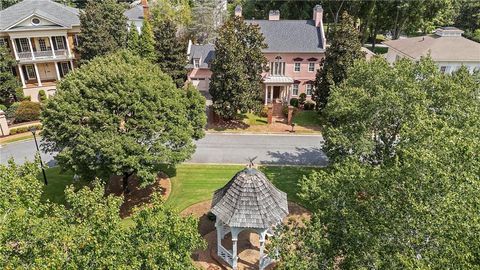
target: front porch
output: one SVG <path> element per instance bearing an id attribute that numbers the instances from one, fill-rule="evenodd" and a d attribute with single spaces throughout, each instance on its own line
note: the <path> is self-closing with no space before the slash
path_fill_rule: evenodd
<path id="1" fill-rule="evenodd" d="M 265 100 L 264 98 L 265 105 L 279 103 L 286 103 L 290 101 L 291 95 L 291 87 L 294 82 L 292 78 L 285 76 L 266 76 L 263 81 L 265 88 Z"/>
<path id="2" fill-rule="evenodd" d="M 56 82 L 60 80 L 65 76 L 71 71 L 73 70 L 73 63 L 70 59 L 70 61 L 60 62 L 46 62 L 42 63 L 22 64 L 18 64 L 18 72 L 23 88 L 26 89 L 40 87 L 44 87 L 55 86 Z"/>

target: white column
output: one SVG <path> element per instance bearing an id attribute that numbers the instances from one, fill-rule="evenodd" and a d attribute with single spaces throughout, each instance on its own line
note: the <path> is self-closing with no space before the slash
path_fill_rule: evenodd
<path id="1" fill-rule="evenodd" d="M 12 44 L 15 57 L 16 60 L 19 60 L 17 49 L 15 40 L 17 39 L 12 39 Z"/>
<path id="2" fill-rule="evenodd" d="M 74 69 L 73 60 L 70 60 L 70 65 L 72 72 Z"/>
<path id="3" fill-rule="evenodd" d="M 274 87 L 272 86 L 270 86 L 270 100 L 272 104 L 273 102 L 273 95 Z"/>
<path id="4" fill-rule="evenodd" d="M 22 87 L 25 88 L 26 86 L 24 75 L 22 65 L 18 65 L 20 77 L 21 79 Z"/>
<path id="5" fill-rule="evenodd" d="M 71 54 L 70 47 L 68 39 L 68 37 L 69 36 L 65 35 L 66 46 L 69 59 L 70 57 L 71 59 Z"/>
<path id="6" fill-rule="evenodd" d="M 58 62 L 54 62 L 56 73 L 57 81 L 60 81 L 61 79 L 59 70 L 58 66 Z"/>
<path id="7" fill-rule="evenodd" d="M 49 36 L 49 40 L 52 53 L 54 59 L 55 58 L 56 58 L 55 52 L 54 50 L 53 41 L 51 36 Z"/>
<path id="8" fill-rule="evenodd" d="M 33 48 L 31 41 L 31 39 L 29 38 L 27 38 L 29 45 L 32 56 L 33 61 L 35 58 Z"/>
<path id="9" fill-rule="evenodd" d="M 268 95 L 268 87 L 269 86 L 265 85 L 265 105 L 267 105 Z"/>
<path id="10" fill-rule="evenodd" d="M 36 75 L 38 86 L 42 86 L 42 85 L 39 73 L 38 68 L 36 63 L 34 63 L 34 67 L 36 74 Z"/>
<path id="11" fill-rule="evenodd" d="M 233 270 L 237 270 L 237 263 L 238 259 L 237 252 L 237 238 L 233 238 L 232 236 L 232 266 Z"/>
<path id="12" fill-rule="evenodd" d="M 259 264 L 259 269 L 262 270 L 265 268 L 263 267 L 262 266 L 262 261 L 264 254 L 264 250 L 265 240 L 260 239 L 260 247 Z"/>

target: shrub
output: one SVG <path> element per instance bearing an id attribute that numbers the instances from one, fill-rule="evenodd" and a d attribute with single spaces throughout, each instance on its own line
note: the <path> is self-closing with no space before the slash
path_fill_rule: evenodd
<path id="1" fill-rule="evenodd" d="M 38 97 L 39 101 L 41 102 L 45 102 L 47 100 L 47 96 L 45 90 L 41 89 L 43 90 L 39 90 Z"/>
<path id="2" fill-rule="evenodd" d="M 305 94 L 307 93 L 302 93 L 299 95 L 300 101 L 299 99 L 300 104 L 304 104 L 306 100 L 307 95 Z"/>
<path id="3" fill-rule="evenodd" d="M 311 101 L 307 101 L 304 105 L 304 110 L 313 110 L 315 107 L 315 103 Z"/>
<path id="4" fill-rule="evenodd" d="M 290 99 L 290 105 L 295 107 L 298 108 L 299 104 L 299 100 L 297 98 L 294 98 Z"/>
<path id="5" fill-rule="evenodd" d="M 263 106 L 261 110 L 258 115 L 261 117 L 267 117 L 268 115 L 268 108 L 267 106 Z"/>
<path id="6" fill-rule="evenodd" d="M 15 116 L 16 111 L 18 107 L 20 104 L 20 102 L 14 102 L 9 106 L 5 112 L 7 119 L 13 119 Z"/>
<path id="7" fill-rule="evenodd" d="M 284 105 L 282 108 L 282 114 L 286 117 L 288 117 L 288 107 L 290 106 Z M 294 107 L 292 113 L 292 117 L 297 113 L 298 109 Z"/>
<path id="8" fill-rule="evenodd" d="M 22 101 L 19 105 L 15 112 L 15 123 L 18 123 L 31 121 L 38 120 L 40 115 L 41 108 L 41 104 L 37 102 L 26 101 Z"/>
<path id="9" fill-rule="evenodd" d="M 4 111 L 4 113 L 7 109 L 7 107 L 5 105 L 1 104 L 0 105 L 0 110 Z"/>
<path id="10" fill-rule="evenodd" d="M 10 129 L 10 135 L 12 135 L 27 132 L 31 129 L 30 128 L 34 127 L 38 130 L 42 129 L 42 125 L 40 124 L 36 125 L 34 125 L 21 127 L 15 128 Z"/>

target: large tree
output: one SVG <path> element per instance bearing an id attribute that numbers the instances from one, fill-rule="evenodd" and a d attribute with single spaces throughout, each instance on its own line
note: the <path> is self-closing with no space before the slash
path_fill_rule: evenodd
<path id="1" fill-rule="evenodd" d="M 139 54 L 140 50 L 140 35 L 137 28 L 135 24 L 132 23 L 130 26 L 129 31 L 127 37 L 127 44 L 126 48 L 136 54 Z"/>
<path id="2" fill-rule="evenodd" d="M 151 24 L 150 24 L 149 20 L 145 19 L 143 23 L 141 34 L 139 39 L 138 48 L 140 56 L 153 62 L 157 59 L 157 57 L 155 49 L 155 42 L 154 35 Z"/>
<path id="3" fill-rule="evenodd" d="M 124 6 L 118 3 L 114 0 L 106 0 L 104 1 L 89 1 L 84 11 L 80 12 L 81 32 L 79 35 L 79 45 L 77 48 L 81 56 L 82 61 L 87 61 L 92 59 L 97 56 L 100 56 L 115 52 L 125 47 L 127 39 L 127 19 L 123 14 L 125 10 Z"/>
<path id="4" fill-rule="evenodd" d="M 105 197 L 105 187 L 95 180 L 90 187 L 85 187 L 77 191 L 71 186 L 65 190 L 66 206 L 42 200 L 41 182 L 36 178 L 39 173 L 39 167 L 31 163 L 19 166 L 11 162 L 9 166 L 0 165 L 0 217 L 0 268 L 5 269 L 179 269 L 194 269 L 190 256 L 193 251 L 204 246 L 203 241 L 197 231 L 197 220 L 191 217 L 187 218 L 180 217 L 174 210 L 167 207 L 155 196 L 150 206 L 140 209 L 134 213 L 128 225 L 120 217 L 119 212 L 121 198 L 110 195 Z"/>
<path id="5" fill-rule="evenodd" d="M 156 46 L 155 46 L 157 57 L 156 61 L 162 71 L 171 76 L 178 87 L 182 87 L 186 79 L 187 71 L 185 67 L 187 63 L 186 56 L 186 47 L 183 41 L 177 37 L 177 26 L 173 21 L 156 18 L 153 23 L 154 27 L 154 34 L 156 42 Z"/>
<path id="6" fill-rule="evenodd" d="M 288 229 L 277 241 L 281 256 L 280 270 L 297 263 L 297 269 L 357 268 L 412 269 L 439 268 L 474 269 L 480 267 L 480 217 L 477 212 L 480 207 L 480 160 L 477 153 L 480 148 L 480 104 L 478 97 L 480 86 L 479 73 L 470 75 L 465 67 L 451 76 L 440 73 L 431 59 L 423 59 L 418 63 L 403 60 L 390 67 L 384 59 L 379 58 L 369 62 L 362 60 L 354 65 L 348 78 L 343 84 L 334 88 L 325 112 L 327 120 L 324 136 L 332 165 L 322 171 L 313 173 L 301 181 L 300 197 L 316 214 L 307 227 Z"/>
<path id="7" fill-rule="evenodd" d="M 197 110 L 190 110 L 191 107 L 205 101 L 201 96 L 192 97 L 187 95 L 184 89 L 178 89 L 169 77 L 154 64 L 126 51 L 122 51 L 115 54 L 95 59 L 82 67 L 59 83 L 55 97 L 48 102 L 42 113 L 43 135 L 45 150 L 59 152 L 56 158 L 62 168 L 73 171 L 87 180 L 97 176 L 106 181 L 111 175 L 123 175 L 123 186 L 127 191 L 129 175 L 136 174 L 144 184 L 153 182 L 160 166 L 165 163 L 174 164 L 187 160 L 195 150 L 194 139 L 200 138 L 203 134 L 200 130 L 205 124 L 205 118 L 197 115 L 205 112 Z"/>
<path id="8" fill-rule="evenodd" d="M 261 86 L 261 72 L 266 69 L 267 61 L 261 50 L 267 47 L 258 25 L 250 24 L 246 24 L 241 17 L 235 16 L 224 24 L 224 25 L 219 31 L 219 36 L 215 43 L 215 57 L 211 64 L 212 73 L 209 92 L 212 96 L 213 102 L 213 107 L 216 113 L 225 119 L 232 119 L 237 115 L 238 111 L 257 110 L 261 104 L 262 95 Z"/>
<path id="9" fill-rule="evenodd" d="M 345 12 L 342 16 L 341 22 L 334 31 L 330 47 L 328 47 L 325 54 L 325 58 L 322 63 L 322 68 L 317 71 L 315 85 L 317 107 L 322 110 L 324 109 L 328 101 L 331 89 L 335 85 L 341 83 L 347 76 L 347 70 L 353 65 L 354 61 L 365 56 L 361 51 L 361 44 L 359 40 L 359 34 L 353 22 L 353 18 L 346 13 Z"/>
<path id="10" fill-rule="evenodd" d="M 19 92 L 21 89 L 18 81 L 16 77 L 12 74 L 12 69 L 16 63 L 14 58 L 12 56 L 10 51 L 4 46 L 0 46 L 0 104 L 6 104 L 12 101 L 19 101 Z"/>
<path id="11" fill-rule="evenodd" d="M 222 25 L 226 15 L 219 0 L 201 0 L 199 1 L 195 1 L 194 5 L 192 9 L 192 22 L 189 26 L 189 34 L 192 39 L 197 43 L 203 44 L 210 43 L 214 41 L 217 33 L 216 30 Z"/>

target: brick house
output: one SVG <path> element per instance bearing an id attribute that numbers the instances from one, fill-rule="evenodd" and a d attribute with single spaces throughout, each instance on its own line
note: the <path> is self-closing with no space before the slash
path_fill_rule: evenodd
<path id="1" fill-rule="evenodd" d="M 48 96 L 54 94 L 56 82 L 62 78 L 74 68 L 77 59 L 74 53 L 74 49 L 77 43 L 77 35 L 80 31 L 79 10 L 48 0 L 25 0 L 0 11 L 0 45 L 5 45 L 10 48 L 18 64 L 14 71 L 22 85 L 25 96 L 30 96 L 32 101 L 38 101 L 38 94 L 40 89 L 45 90 Z"/>
<path id="2" fill-rule="evenodd" d="M 272 103 L 286 102 L 302 93 L 306 93 L 309 99 L 313 91 L 316 70 L 320 68 L 320 63 L 325 56 L 326 42 L 323 24 L 323 10 L 321 5 L 314 6 L 312 20 L 280 20 L 280 11 L 276 10 L 269 11 L 269 20 L 246 20 L 246 23 L 258 24 L 268 46 L 263 52 L 268 61 L 269 69 L 262 74 L 264 98 L 265 104 Z M 187 53 L 188 57 L 188 75 L 187 80 L 191 82 L 208 97 L 209 80 L 211 76 L 210 63 L 216 54 L 214 44 L 194 45 L 189 42 Z M 235 16 L 241 16 L 241 7 L 236 7 Z"/>

